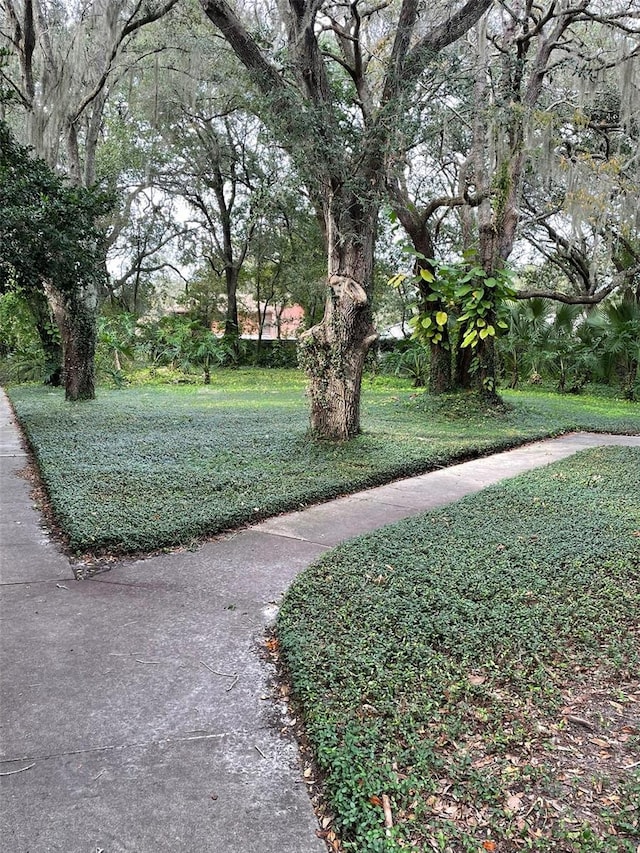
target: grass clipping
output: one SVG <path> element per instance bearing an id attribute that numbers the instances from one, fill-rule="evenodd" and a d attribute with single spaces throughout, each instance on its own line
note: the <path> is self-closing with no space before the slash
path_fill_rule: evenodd
<path id="1" fill-rule="evenodd" d="M 332 847 L 360 852 L 405 850 L 473 853 L 530 850 L 575 853 L 634 853 L 640 849 L 640 636 L 640 450 L 603 447 L 488 489 L 436 512 L 389 527 L 333 550 L 301 575 L 287 595 L 278 620 L 280 648 L 325 787 L 325 812 L 333 817 Z"/>

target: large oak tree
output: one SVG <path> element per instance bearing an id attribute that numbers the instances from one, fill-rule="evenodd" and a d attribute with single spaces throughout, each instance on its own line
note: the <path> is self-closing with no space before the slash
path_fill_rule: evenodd
<path id="1" fill-rule="evenodd" d="M 319 437 L 339 440 L 352 437 L 360 430 L 360 392 L 362 371 L 367 351 L 377 337 L 371 319 L 372 267 L 378 215 L 383 194 L 387 158 L 402 140 L 397 130 L 419 94 L 417 84 L 438 53 L 466 33 L 491 5 L 492 0 L 469 0 L 455 5 L 452 11 L 436 11 L 428 17 L 418 0 L 403 0 L 401 4 L 355 1 L 349 5 L 316 0 L 290 0 L 279 5 L 270 29 L 260 32 L 225 0 L 200 0 L 206 15 L 222 34 L 249 73 L 254 88 L 262 97 L 262 116 L 298 167 L 323 226 L 328 256 L 328 293 L 323 320 L 307 332 L 302 344 L 303 362 L 310 379 L 311 429 Z"/>

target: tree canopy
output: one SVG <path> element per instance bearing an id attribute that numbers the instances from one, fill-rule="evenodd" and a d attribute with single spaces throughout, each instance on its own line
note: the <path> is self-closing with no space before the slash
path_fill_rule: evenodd
<path id="1" fill-rule="evenodd" d="M 22 291 L 39 290 L 49 284 L 67 295 L 92 281 L 101 281 L 105 275 L 102 247 L 103 235 L 97 223 L 109 208 L 110 200 L 106 195 L 95 190 L 67 184 L 41 159 L 34 157 L 30 149 L 18 143 L 5 122 L 0 121 L 0 285 L 0 292 L 18 286 Z"/>

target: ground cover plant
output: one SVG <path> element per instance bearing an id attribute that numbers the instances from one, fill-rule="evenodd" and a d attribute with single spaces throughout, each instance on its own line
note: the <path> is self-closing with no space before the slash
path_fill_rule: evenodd
<path id="1" fill-rule="evenodd" d="M 640 408 L 628 402 L 587 397 L 563 398 L 548 394 L 510 393 L 510 408 L 494 412 L 472 405 L 472 398 L 437 400 L 413 392 L 407 381 L 382 377 L 365 383 L 363 405 L 364 433 L 348 443 L 326 443 L 309 440 L 303 378 L 297 371 L 243 369 L 212 371 L 210 386 L 151 386 L 101 390 L 96 401 L 75 405 L 66 404 L 59 392 L 33 386 L 11 387 L 9 394 L 35 452 L 56 518 L 74 552 L 136 552 L 190 543 L 195 539 L 290 509 L 447 464 L 467 456 L 493 451 L 532 439 L 577 428 L 640 433 Z"/>
<path id="2" fill-rule="evenodd" d="M 611 447 L 591 450 L 503 483 L 437 511 L 390 526 L 332 550 L 299 576 L 285 597 L 277 622 L 277 645 L 325 787 L 322 825 L 331 849 L 369 853 L 406 850 L 446 853 L 514 853 L 521 850 L 562 853 L 637 853 L 640 836 L 640 449 Z M 384 805 L 394 824 L 385 826 Z"/>

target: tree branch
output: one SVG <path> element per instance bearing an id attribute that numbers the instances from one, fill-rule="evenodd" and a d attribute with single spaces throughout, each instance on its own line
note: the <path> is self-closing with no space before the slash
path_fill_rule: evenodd
<path id="1" fill-rule="evenodd" d="M 520 300 L 539 298 L 545 298 L 561 302 L 565 304 L 580 305 L 598 304 L 621 285 L 622 281 L 617 280 L 591 295 L 580 295 L 576 296 L 563 293 L 559 291 L 531 290 L 524 290 L 516 291 L 513 298 Z"/>
<path id="2" fill-rule="evenodd" d="M 155 10 L 150 10 L 144 15 L 139 18 L 134 17 L 142 3 L 138 3 L 128 20 L 114 40 L 108 51 L 100 77 L 92 89 L 80 103 L 70 118 L 71 124 L 75 123 L 85 110 L 99 95 L 104 88 L 111 72 L 113 63 L 127 37 L 141 28 L 164 17 L 180 0 L 167 0 L 164 4 Z"/>
<path id="3" fill-rule="evenodd" d="M 255 40 L 246 29 L 226 0 L 200 0 L 202 8 L 207 16 L 220 31 L 230 45 L 237 57 L 249 72 L 257 85 L 264 94 L 271 94 L 275 91 L 282 91 L 285 84 L 277 69 L 265 58 Z"/>
<path id="4" fill-rule="evenodd" d="M 412 66 L 417 63 L 422 71 L 424 67 L 428 56 L 438 52 L 456 41 L 472 28 L 491 6 L 494 0 L 467 0 L 467 2 L 445 22 L 439 25 L 426 35 L 412 48 L 407 57 L 408 65 Z"/>

